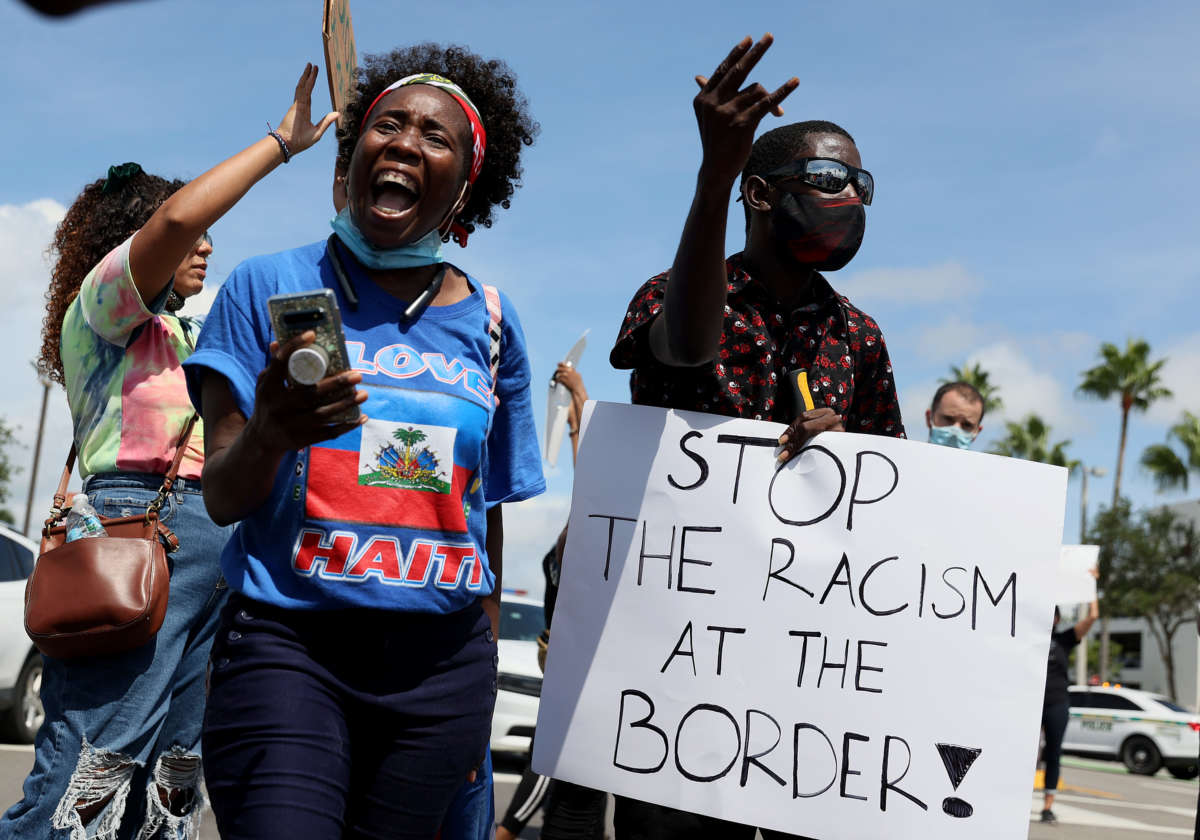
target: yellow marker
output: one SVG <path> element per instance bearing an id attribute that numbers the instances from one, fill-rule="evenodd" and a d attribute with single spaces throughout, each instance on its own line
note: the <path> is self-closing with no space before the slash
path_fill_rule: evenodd
<path id="1" fill-rule="evenodd" d="M 813 410 L 815 406 L 812 397 L 808 382 L 806 370 L 799 370 L 794 372 L 796 379 L 797 392 L 799 393 L 803 402 L 805 410 Z"/>

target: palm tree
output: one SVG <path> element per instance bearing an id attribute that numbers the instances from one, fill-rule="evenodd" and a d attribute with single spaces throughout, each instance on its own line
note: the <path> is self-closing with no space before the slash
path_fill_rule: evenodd
<path id="1" fill-rule="evenodd" d="M 1031 413 L 1020 423 L 1010 421 L 1006 422 L 1006 435 L 996 443 L 992 450 L 993 454 L 1008 456 L 1067 468 L 1073 472 L 1079 462 L 1068 458 L 1064 450 L 1071 444 L 1069 440 L 1049 444 L 1050 428 L 1039 415 Z"/>
<path id="2" fill-rule="evenodd" d="M 1121 413 L 1121 423 L 1111 509 L 1116 509 L 1119 501 L 1129 416 L 1132 411 L 1144 412 L 1157 400 L 1172 397 L 1172 392 L 1161 384 L 1161 371 L 1167 359 L 1150 361 L 1150 346 L 1144 339 L 1128 339 L 1124 352 L 1112 343 L 1104 342 L 1100 348 L 1101 363 L 1083 372 L 1081 384 L 1077 387 L 1077 394 L 1104 400 L 1117 396 Z M 1100 674 L 1102 680 L 1108 678 L 1109 654 L 1109 637 L 1108 616 L 1101 617 Z"/>
<path id="3" fill-rule="evenodd" d="M 396 429 L 393 433 L 393 437 L 401 441 L 405 447 L 405 452 L 403 461 L 406 465 L 411 463 L 411 448 L 421 441 L 425 440 L 427 436 L 424 432 L 413 428 L 408 429 Z"/>
<path id="4" fill-rule="evenodd" d="M 1161 370 L 1167 359 L 1150 362 L 1151 349 L 1148 343 L 1141 339 L 1129 339 L 1123 352 L 1113 343 L 1103 342 L 1100 349 L 1102 363 L 1082 372 L 1082 381 L 1076 390 L 1080 395 L 1106 400 L 1114 396 L 1118 398 L 1121 414 L 1121 423 L 1112 502 L 1114 508 L 1119 500 L 1129 416 L 1132 411 L 1144 412 L 1157 400 L 1172 397 L 1172 392 L 1161 384 Z"/>
<path id="5" fill-rule="evenodd" d="M 1200 471 L 1200 417 L 1190 412 L 1185 411 L 1180 422 L 1171 427 L 1168 433 L 1168 441 L 1173 438 L 1182 445 L 1184 452 L 1182 457 L 1167 444 L 1157 444 L 1147 447 L 1141 458 L 1141 464 L 1153 475 L 1159 492 L 1177 488 L 1187 490 L 1190 471 Z"/>
<path id="6" fill-rule="evenodd" d="M 977 363 L 968 367 L 966 363 L 961 367 L 951 366 L 951 379 L 943 378 L 939 380 L 940 385 L 959 381 L 968 383 L 978 390 L 984 401 L 984 414 L 991 413 L 1001 408 L 1003 404 L 1002 398 L 998 397 L 999 387 L 989 381 L 989 373 Z"/>

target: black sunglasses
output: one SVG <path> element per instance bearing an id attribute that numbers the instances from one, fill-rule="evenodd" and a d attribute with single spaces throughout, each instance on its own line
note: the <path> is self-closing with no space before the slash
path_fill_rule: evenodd
<path id="1" fill-rule="evenodd" d="M 799 178 L 805 183 L 823 192 L 835 194 L 844 190 L 848 183 L 853 183 L 860 199 L 864 205 L 870 205 L 873 199 L 874 185 L 873 177 L 868 171 L 851 166 L 841 161 L 823 158 L 800 158 L 767 173 L 766 178 L 773 179 Z"/>

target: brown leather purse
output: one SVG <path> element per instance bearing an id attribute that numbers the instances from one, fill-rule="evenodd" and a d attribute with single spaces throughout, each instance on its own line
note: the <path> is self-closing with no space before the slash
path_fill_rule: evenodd
<path id="1" fill-rule="evenodd" d="M 141 515 L 101 520 L 108 536 L 66 541 L 67 485 L 74 467 L 76 447 L 72 446 L 42 536 L 40 555 L 25 589 L 25 632 L 43 654 L 60 659 L 114 654 L 133 649 L 151 640 L 161 627 L 168 603 L 169 575 L 166 554 L 179 546 L 177 536 L 159 520 L 159 513 L 173 485 L 197 418 L 193 413 L 180 436 L 172 463 L 155 498 Z"/>

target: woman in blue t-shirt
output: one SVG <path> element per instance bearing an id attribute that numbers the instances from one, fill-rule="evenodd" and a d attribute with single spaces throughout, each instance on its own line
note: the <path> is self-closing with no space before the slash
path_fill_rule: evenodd
<path id="1" fill-rule="evenodd" d="M 330 240 L 244 262 L 226 280 L 186 369 L 190 392 L 206 423 L 205 499 L 215 521 L 240 524 L 222 556 L 222 569 L 233 593 L 214 647 L 203 742 L 207 787 L 223 838 L 433 837 L 459 785 L 473 774 L 485 752 L 495 695 L 502 536 L 501 503 L 526 499 L 544 490 L 529 393 L 529 369 L 520 322 L 506 297 L 442 259 L 441 246 L 452 237 L 462 246 L 477 225 L 491 226 L 495 205 L 506 206 L 520 178 L 520 153 L 538 131 L 507 67 L 459 49 L 426 44 L 367 59 L 339 131 L 338 171 L 345 174 L 347 205 L 335 219 Z M 266 302 L 274 294 L 333 289 L 340 309 L 351 370 L 303 387 L 288 380 L 288 356 L 315 339 L 311 332 L 280 345 L 274 339 Z"/>

